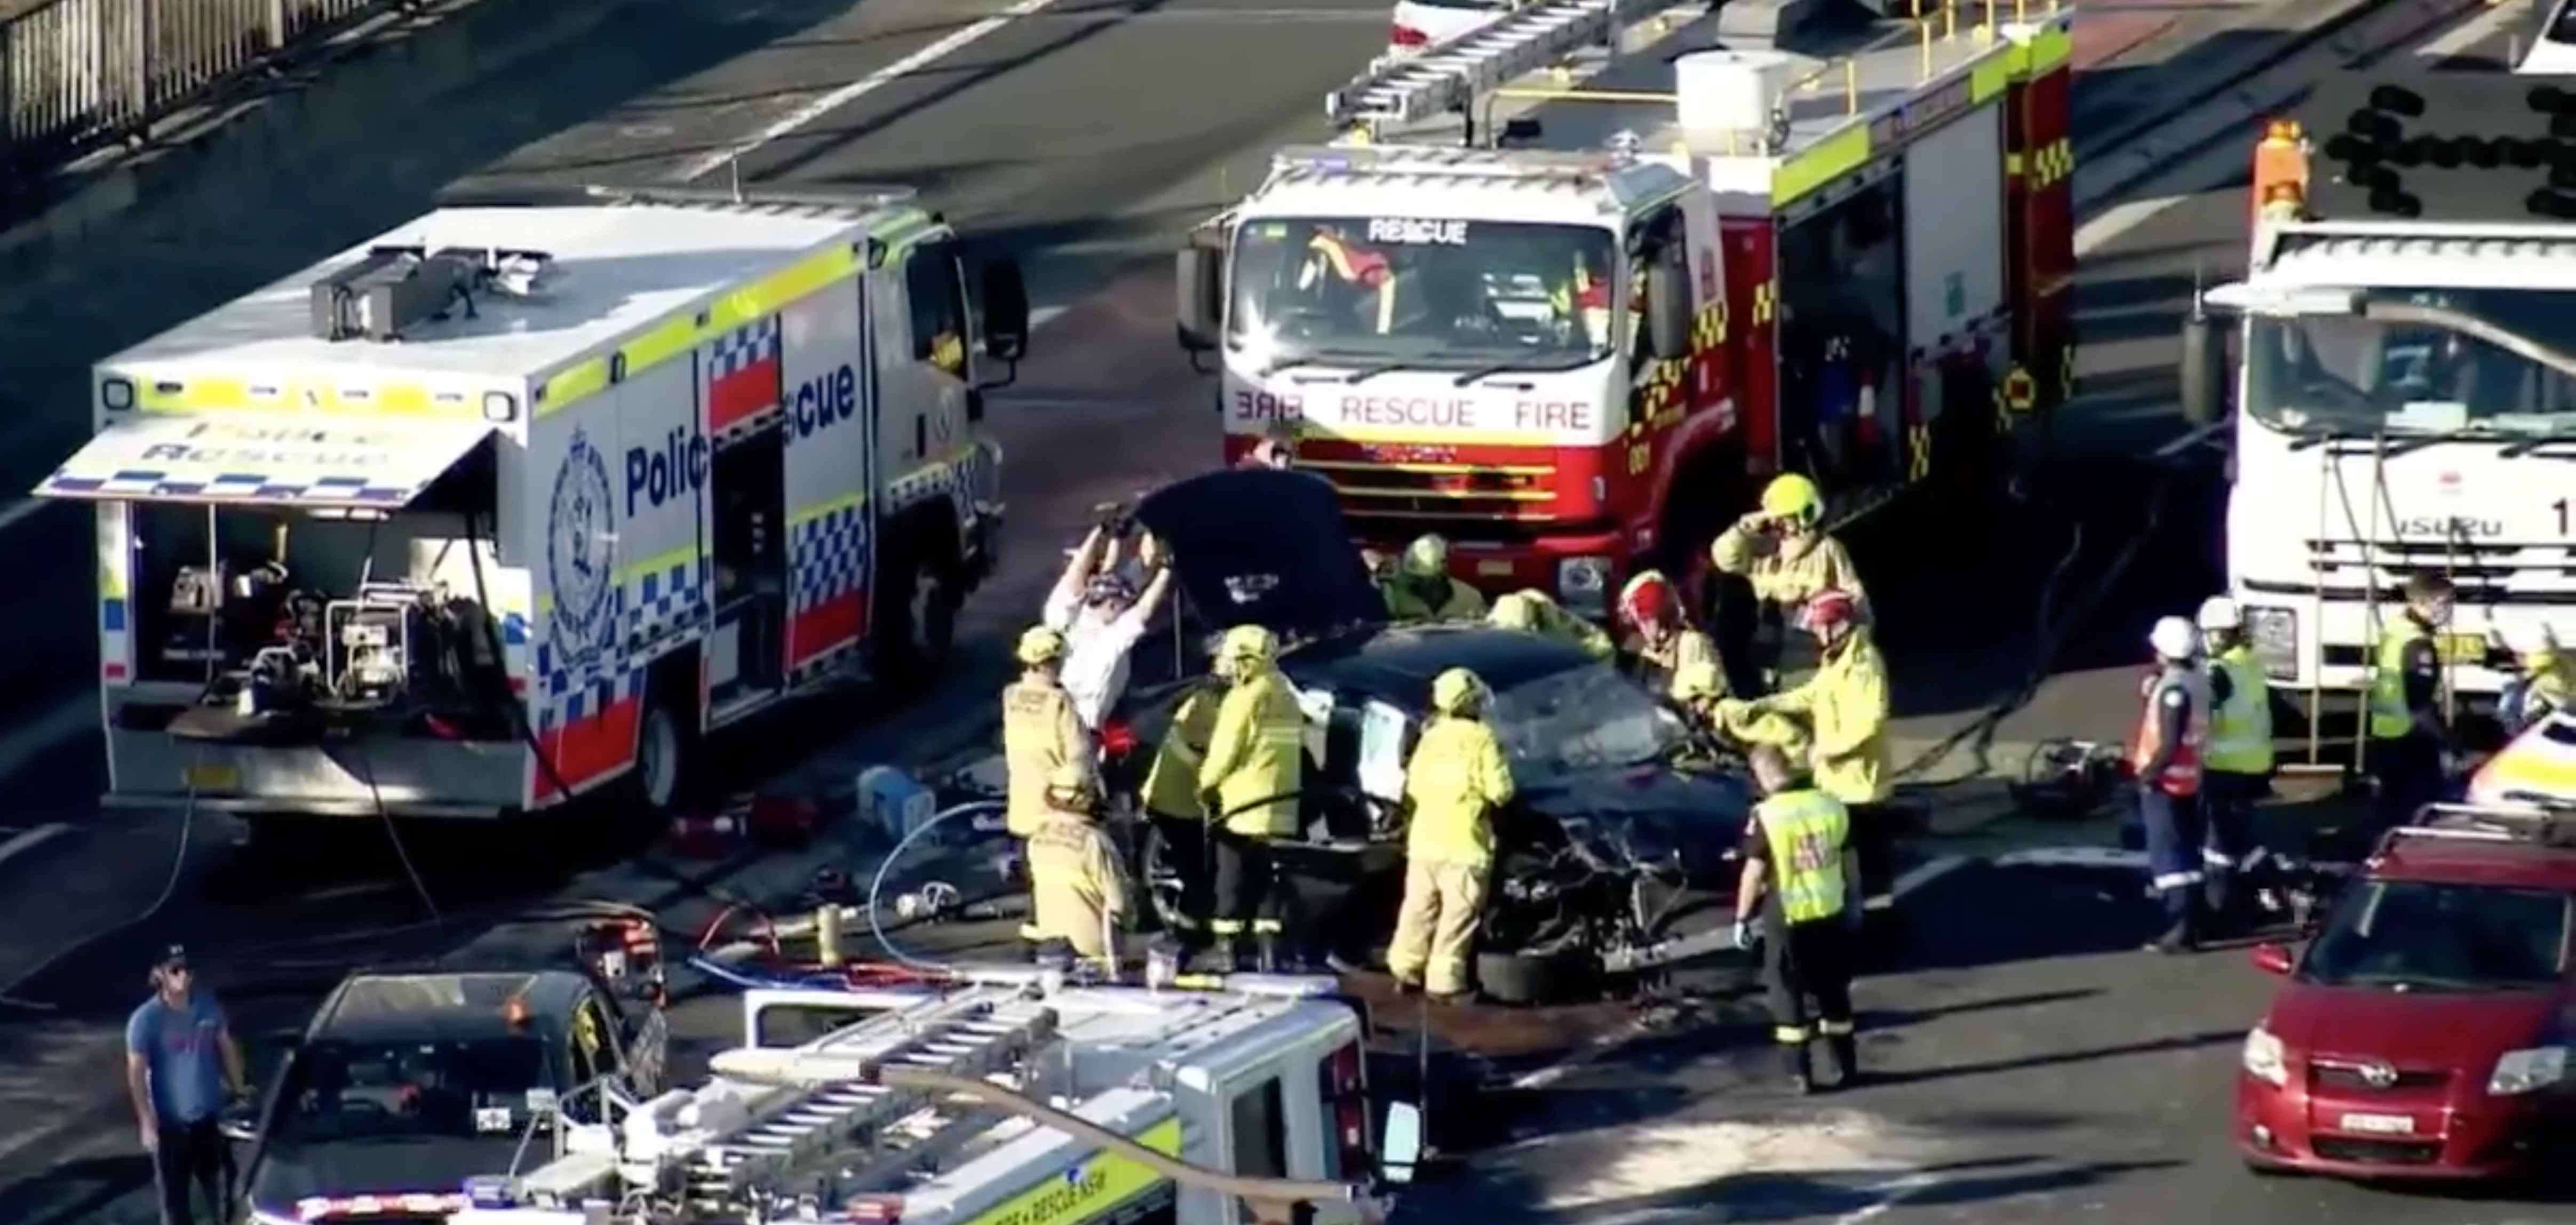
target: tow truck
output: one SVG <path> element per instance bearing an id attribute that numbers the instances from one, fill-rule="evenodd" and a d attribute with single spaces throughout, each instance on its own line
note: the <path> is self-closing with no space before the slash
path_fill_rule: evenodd
<path id="1" fill-rule="evenodd" d="M 2373 647 L 2409 575 L 2443 573 L 2457 585 L 2457 610 L 2440 643 L 2453 693 L 2482 700 L 2498 693 L 2512 676 L 2497 646 L 2576 629 L 2576 197 L 2553 181 L 2548 160 L 2566 148 L 2554 125 L 2576 107 L 2576 92 L 2512 74 L 2364 70 L 2321 81 L 2304 110 L 2271 124 L 2253 154 L 2249 266 L 2244 280 L 2207 289 L 2184 328 L 2181 388 L 2185 415 L 2223 438 L 2232 462 L 2224 544 L 2231 591 L 2277 691 L 2315 716 L 2367 690 Z"/>
<path id="2" fill-rule="evenodd" d="M 801 202 L 595 190 L 562 201 L 444 206 L 107 359 L 94 372 L 96 435 L 33 492 L 96 504 L 101 702 L 112 805 L 209 808 L 252 816 L 477 818 L 543 810 L 611 786 L 658 811 L 685 795 L 705 738 L 843 676 L 935 676 L 960 602 L 991 568 L 1000 529 L 999 450 L 983 432 L 982 388 L 1003 381 L 1027 342 L 1026 297 L 1013 264 L 983 262 L 981 311 L 971 308 L 960 236 L 907 192 L 890 189 Z"/>
<path id="3" fill-rule="evenodd" d="M 708 1081 L 640 1102 L 611 1102 L 606 1121 L 556 1120 L 550 1161 L 469 1181 L 470 1208 L 445 1218 L 455 1225 L 576 1225 L 586 1204 L 617 1205 L 617 1221 L 836 1220 L 938 1225 L 1230 1225 L 1282 1215 L 1259 1192 L 1312 1193 L 1315 1222 L 1351 1225 L 1371 1206 L 1378 1177 L 1409 1178 L 1420 1121 L 1409 1105 L 1390 1106 L 1386 1158 L 1382 1163 L 1365 1080 L 1364 1021 L 1327 979 L 1236 974 L 1196 985 L 1175 979 L 1129 986 L 1069 982 L 1059 971 L 999 967 L 966 970 L 952 982 L 898 990 L 759 989 L 741 996 L 743 1046 L 714 1055 Z M 806 1032 L 820 1020 L 830 1031 L 800 1043 L 762 1040 Z"/>
<path id="4" fill-rule="evenodd" d="M 2045 416 L 2072 387 L 2072 156 L 2067 138 L 2072 11 L 2021 4 L 1941 8 L 1830 37 L 1775 40 L 1658 0 L 1541 0 L 1415 55 L 1386 59 L 1327 97 L 1332 143 L 1277 150 L 1263 184 L 1195 230 L 1178 255 L 1177 335 L 1195 363 L 1214 358 L 1229 461 L 1282 432 L 1295 434 L 1297 462 L 1337 485 L 1362 543 L 1387 547 L 1425 531 L 1445 534 L 1461 578 L 1487 589 L 1537 587 L 1596 617 L 1625 577 L 1646 564 L 1687 570 L 1769 476 L 1791 470 L 1817 477 L 1836 521 L 1851 521 L 1938 477 L 2001 487 L 2009 434 Z M 1599 61 L 1593 50 L 1659 24 L 1672 31 L 1658 46 L 1723 48 Z M 1582 102 L 1566 116 L 1502 115 L 1500 107 Z"/>

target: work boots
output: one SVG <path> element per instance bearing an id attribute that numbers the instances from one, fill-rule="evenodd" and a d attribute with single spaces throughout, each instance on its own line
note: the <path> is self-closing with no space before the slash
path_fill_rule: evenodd
<path id="1" fill-rule="evenodd" d="M 1835 1088 L 1851 1087 L 1859 1076 L 1856 1035 L 1849 1033 L 1829 1035 L 1826 1040 L 1829 1055 L 1836 1068 Z"/>
<path id="2" fill-rule="evenodd" d="M 1779 1048 L 1786 1084 L 1792 1094 L 1807 1095 L 1816 1089 L 1809 1043 L 1802 1041 L 1795 1043 L 1782 1043 Z"/>
<path id="3" fill-rule="evenodd" d="M 1213 939 L 1206 954 L 1205 971 L 1220 974 L 1237 972 L 1241 967 L 1236 939 L 1231 936 L 1220 935 Z"/>

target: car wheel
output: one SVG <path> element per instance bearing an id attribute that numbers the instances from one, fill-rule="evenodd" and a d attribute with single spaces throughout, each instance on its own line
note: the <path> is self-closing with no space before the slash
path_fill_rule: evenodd
<path id="1" fill-rule="evenodd" d="M 1149 818 L 1145 822 L 1138 852 L 1138 878 L 1143 882 L 1148 912 L 1161 931 L 1176 933 L 1192 931 L 1196 923 L 1186 912 L 1181 875 L 1170 859 L 1172 852 L 1170 841 L 1156 822 Z"/>

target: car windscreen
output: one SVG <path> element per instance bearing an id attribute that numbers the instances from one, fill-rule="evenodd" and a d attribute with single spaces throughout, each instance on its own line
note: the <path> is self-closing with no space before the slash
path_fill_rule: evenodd
<path id="1" fill-rule="evenodd" d="M 1587 664 L 1533 678 L 1498 692 L 1486 716 L 1507 754 L 1516 777 L 1527 780 L 1659 760 L 1674 750 L 1687 738 L 1677 716 L 1633 681 L 1606 664 Z"/>
<path id="2" fill-rule="evenodd" d="M 503 1036 L 409 1043 L 314 1042 L 296 1052 L 268 1138 L 283 1143 L 515 1134 L 551 1092 L 543 1044 L 533 1037 Z"/>
<path id="3" fill-rule="evenodd" d="M 2318 985 L 2432 993 L 2527 990 L 2555 986 L 2565 971 L 2572 896 L 2564 892 L 2466 883 L 2392 880 L 2365 882 L 2344 896 L 2299 966 L 2298 978 Z"/>

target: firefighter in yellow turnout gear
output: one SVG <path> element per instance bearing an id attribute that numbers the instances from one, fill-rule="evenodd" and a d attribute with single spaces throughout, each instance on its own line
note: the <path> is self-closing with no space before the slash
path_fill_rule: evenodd
<path id="1" fill-rule="evenodd" d="M 1214 828 L 1211 934 L 1219 969 L 1238 965 L 1242 938 L 1248 933 L 1259 946 L 1264 966 L 1276 965 L 1281 929 L 1270 843 L 1299 833 L 1299 791 L 1303 772 L 1304 719 L 1291 687 L 1276 667 L 1277 641 L 1269 629 L 1240 625 L 1225 632 L 1214 661 L 1216 674 L 1230 684 L 1217 708 L 1199 778 L 1199 800 Z"/>
<path id="2" fill-rule="evenodd" d="M 1633 662 L 1641 680 L 1653 691 L 1680 698 L 1676 682 L 1685 670 L 1705 665 L 1722 670 L 1716 647 L 1707 635 L 1687 625 L 1678 594 L 1668 579 L 1657 571 L 1645 571 L 1627 582 L 1617 601 L 1618 617 L 1634 633 L 1621 649 Z"/>
<path id="3" fill-rule="evenodd" d="M 1825 504 L 1811 479 L 1793 472 L 1776 478 L 1764 489 L 1758 509 L 1744 516 L 1713 540 L 1709 554 L 1717 572 L 1743 579 L 1750 587 L 1755 607 L 1722 609 L 1719 624 L 1722 653 L 1748 673 L 1730 678 L 1739 692 L 1767 691 L 1779 684 L 1779 675 L 1809 662 L 1787 642 L 1787 631 L 1806 602 L 1824 591 L 1840 591 L 1865 604 L 1867 600 L 1848 550 L 1838 540 L 1821 530 Z M 1780 636 L 1758 650 L 1755 640 L 1763 634 L 1759 622 L 1768 622 Z"/>
<path id="4" fill-rule="evenodd" d="M 1511 800 L 1515 789 L 1501 745 L 1480 716 L 1491 695 L 1486 685 L 1472 671 L 1452 668 L 1436 676 L 1432 691 L 1433 719 L 1423 732 L 1406 765 L 1405 797 L 1409 808 L 1406 886 L 1388 956 L 1388 967 L 1400 990 L 1419 987 L 1436 999 L 1455 1000 L 1471 992 L 1469 964 L 1493 855 L 1492 813 Z"/>
<path id="5" fill-rule="evenodd" d="M 1463 620 L 1486 616 L 1487 608 L 1483 597 L 1466 584 L 1450 577 L 1448 543 L 1437 534 L 1421 536 L 1409 544 L 1397 560 L 1394 575 L 1380 582 L 1390 617 L 1398 621 L 1429 620 Z"/>
<path id="6" fill-rule="evenodd" d="M 1497 628 L 1557 638 L 1578 646 L 1597 660 L 1608 660 L 1615 654 L 1615 646 L 1606 632 L 1589 621 L 1568 612 L 1545 594 L 1535 590 L 1523 590 L 1504 595 L 1496 600 L 1488 618 L 1490 624 Z"/>
<path id="7" fill-rule="evenodd" d="M 1117 951 L 1115 934 L 1129 912 L 1130 894 L 1117 849 L 1097 821 L 1102 801 L 1096 775 L 1087 763 L 1073 762 L 1058 769 L 1048 789 L 1049 815 L 1028 838 L 1027 848 L 1032 897 L 1032 925 L 1039 940 L 1064 942 L 1081 958 L 1114 967 Z"/>
<path id="8" fill-rule="evenodd" d="M 1219 708 L 1229 688 L 1221 679 L 1212 678 L 1193 687 L 1176 706 L 1170 726 L 1157 747 L 1143 785 L 1142 808 L 1164 839 L 1169 867 L 1177 874 L 1180 887 L 1180 937 L 1192 940 L 1203 934 L 1202 926 L 1210 910 L 1206 814 L 1201 799 L 1201 767 L 1214 736 Z"/>
<path id="9" fill-rule="evenodd" d="M 1810 1050 L 1813 1040 L 1822 1037 L 1836 1066 L 1835 1087 L 1847 1086 L 1856 1074 L 1856 1019 L 1852 1001 L 1853 960 L 1847 911 L 1856 903 L 1857 885 L 1846 876 L 1851 815 L 1832 795 L 1801 778 L 1778 748 L 1756 748 L 1749 764 L 1764 795 L 1746 831 L 1735 913 L 1735 940 L 1740 948 L 1760 946 L 1768 1007 L 1790 1086 L 1802 1094 L 1815 1086 Z"/>
<path id="10" fill-rule="evenodd" d="M 1068 763 L 1090 768 L 1095 751 L 1070 695 L 1060 682 L 1060 669 L 1070 649 L 1066 637 L 1056 629 L 1041 625 L 1023 631 L 1015 651 L 1024 673 L 1001 694 L 1003 747 L 1006 774 L 1005 825 L 1009 834 L 1025 843 L 1053 813 L 1047 798 L 1049 787 Z M 1021 936 L 1032 941 L 1040 937 L 1036 923 L 1022 924 Z"/>

